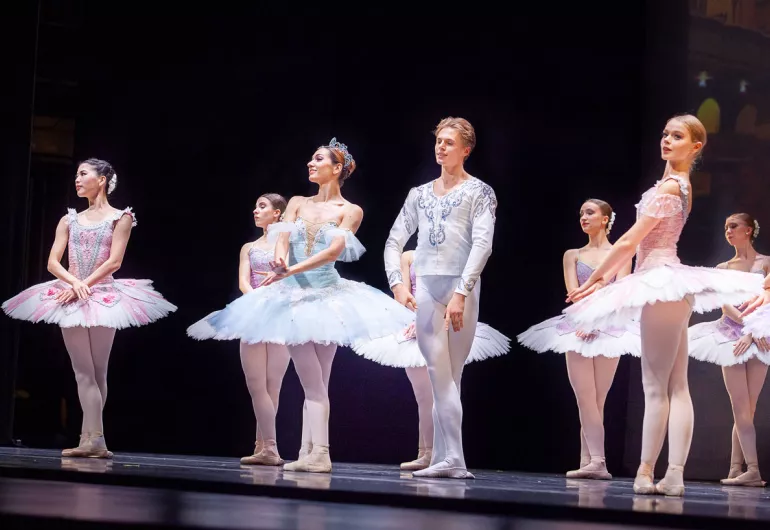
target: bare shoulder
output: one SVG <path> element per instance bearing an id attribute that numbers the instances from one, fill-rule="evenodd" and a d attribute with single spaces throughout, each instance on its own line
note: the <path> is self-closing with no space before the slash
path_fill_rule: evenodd
<path id="1" fill-rule="evenodd" d="M 679 182 L 675 179 L 669 179 L 664 182 L 658 187 L 658 194 L 665 194 L 679 196 L 681 192 L 681 188 Z"/>
<path id="2" fill-rule="evenodd" d="M 574 262 L 577 261 L 578 256 L 580 251 L 580 249 L 569 249 L 563 254 L 563 259 L 565 263 L 572 261 Z"/>

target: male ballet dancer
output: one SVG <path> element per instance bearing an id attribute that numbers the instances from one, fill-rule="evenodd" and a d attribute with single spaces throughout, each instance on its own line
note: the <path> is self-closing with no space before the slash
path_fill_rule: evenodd
<path id="1" fill-rule="evenodd" d="M 481 273 L 491 253 L 497 202 L 493 188 L 465 172 L 464 163 L 477 142 L 474 129 L 466 119 L 449 117 L 442 120 L 435 129 L 436 141 L 434 149 L 437 163 L 441 166 L 440 178 L 410 190 L 404 205 L 394 223 L 385 246 L 384 258 L 389 284 L 397 301 L 416 312 L 416 327 L 418 344 L 427 364 L 434 397 L 434 432 L 433 455 L 430 467 L 413 473 L 415 477 L 475 478 L 466 468 L 462 444 L 462 406 L 460 396 L 460 384 L 463 368 L 471 349 L 478 318 Z M 412 296 L 403 284 L 399 260 L 405 244 L 416 230 L 419 234 L 415 255 L 415 268 L 418 276 L 416 296 Z"/>

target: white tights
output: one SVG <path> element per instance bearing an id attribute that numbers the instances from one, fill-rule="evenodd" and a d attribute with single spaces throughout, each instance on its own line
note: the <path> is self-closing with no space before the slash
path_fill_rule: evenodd
<path id="1" fill-rule="evenodd" d="M 430 378 L 426 367 L 419 367 L 415 368 L 406 368 L 406 374 L 411 384 L 418 408 L 419 432 L 419 437 L 418 448 L 432 450 L 433 446 L 434 432 L 434 427 L 432 414 L 433 408 L 433 398 Z"/>
<path id="2" fill-rule="evenodd" d="M 416 298 L 418 308 L 416 318 L 417 338 L 420 350 L 426 361 L 433 394 L 434 439 L 432 465 L 445 461 L 451 467 L 466 468 L 462 444 L 462 405 L 460 397 L 460 386 L 463 368 L 473 343 L 478 317 L 480 280 L 465 301 L 464 324 L 460 332 L 446 331 L 444 319 L 447 306 L 460 278 L 451 276 L 420 276 L 417 281 Z"/>
<path id="3" fill-rule="evenodd" d="M 731 465 L 743 464 L 744 458 L 747 465 L 758 465 L 758 460 L 756 444 L 756 433 L 753 421 L 759 395 L 762 389 L 768 369 L 769 367 L 754 357 L 745 363 L 723 368 L 724 381 L 731 400 L 734 418 L 734 424 L 732 434 L 732 444 Z"/>
<path id="4" fill-rule="evenodd" d="M 287 347 L 304 391 L 302 442 L 303 448 L 309 444 L 325 446 L 329 445 L 328 427 L 329 423 L 330 408 L 328 394 L 328 388 L 332 365 L 337 348 L 336 344 L 324 345 L 313 343 L 306 343 Z"/>
<path id="5" fill-rule="evenodd" d="M 605 435 L 603 421 L 604 407 L 607 395 L 611 387 L 620 358 L 609 358 L 601 356 L 590 358 L 584 357 L 575 352 L 567 352 L 566 361 L 569 380 L 576 397 L 581 425 L 581 462 L 585 462 L 592 457 L 605 457 L 604 439 Z"/>
<path id="6" fill-rule="evenodd" d="M 276 440 L 276 428 L 275 423 L 279 402 L 279 396 L 284 376 L 290 361 L 290 357 L 287 347 L 282 345 L 261 343 L 253 344 L 240 343 L 240 358 L 247 385 L 252 401 L 255 417 L 257 421 L 256 440 L 260 442 Z"/>
<path id="7" fill-rule="evenodd" d="M 683 300 L 676 302 L 661 302 L 644 306 L 640 322 L 642 349 L 641 365 L 645 404 L 642 439 L 641 464 L 652 470 L 657 462 L 668 428 L 669 466 L 684 466 L 690 449 L 693 429 L 693 407 L 690 395 L 687 375 L 688 355 L 688 334 L 687 326 L 691 311 L 690 302 Z"/>
<path id="8" fill-rule="evenodd" d="M 76 379 L 80 404 L 83 412 L 82 433 L 104 433 L 102 413 L 107 400 L 107 376 L 109 359 L 116 330 L 112 328 L 100 327 L 72 327 L 70 328 L 61 328 L 65 346 L 69 354 Z"/>

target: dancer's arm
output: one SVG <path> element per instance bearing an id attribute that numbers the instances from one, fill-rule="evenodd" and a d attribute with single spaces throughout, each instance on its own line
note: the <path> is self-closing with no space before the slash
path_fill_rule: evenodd
<path id="1" fill-rule="evenodd" d="M 406 290 L 410 292 L 412 291 L 411 278 L 410 268 L 414 260 L 414 251 L 407 251 L 402 254 L 401 259 L 401 272 L 403 280 L 403 284 Z"/>
<path id="2" fill-rule="evenodd" d="M 133 216 L 129 213 L 124 213 L 116 223 L 113 232 L 109 258 L 88 276 L 84 281 L 88 286 L 93 286 L 109 275 L 119 270 L 122 264 L 130 234 L 134 221 Z"/>
<path id="3" fill-rule="evenodd" d="M 249 253 L 252 243 L 245 243 L 240 252 L 239 260 L 238 279 L 239 288 L 242 293 L 245 294 L 253 290 L 250 283 L 251 277 L 251 267 Z"/>
<path id="4" fill-rule="evenodd" d="M 644 213 L 628 231 L 619 238 L 603 261 L 582 286 L 568 295 L 567 301 L 575 302 L 591 294 L 603 286 L 599 282 L 604 283 L 604 278 L 610 277 L 619 270 L 622 265 L 631 259 L 640 243 L 660 222 L 663 217 L 655 217 L 648 215 Z M 674 196 L 681 204 L 680 193 L 680 186 L 676 180 L 668 180 L 659 186 L 656 197 L 667 196 Z M 680 209 L 687 206 L 679 204 Z"/>
<path id="5" fill-rule="evenodd" d="M 416 303 L 411 293 L 404 285 L 404 279 L 401 269 L 401 257 L 405 244 L 418 228 L 417 199 L 417 188 L 411 189 L 399 214 L 393 224 L 385 244 L 384 255 L 385 269 L 389 284 L 396 300 L 410 309 L 416 309 Z"/>
<path id="6" fill-rule="evenodd" d="M 69 227 L 69 223 L 68 216 L 63 216 L 57 226 L 55 240 L 50 251 L 47 266 L 48 271 L 60 280 L 69 284 L 73 288 L 64 290 L 58 293 L 55 298 L 59 303 L 66 303 L 76 298 L 85 299 L 91 294 L 90 287 L 70 273 L 61 263 L 61 260 L 68 243 Z"/>
<path id="7" fill-rule="evenodd" d="M 616 279 L 619 280 L 628 275 L 631 274 L 632 268 L 632 262 L 633 256 L 621 264 L 620 269 L 616 276 Z"/>
<path id="8" fill-rule="evenodd" d="M 740 310 L 733 306 L 728 304 L 724 304 L 722 308 L 723 315 L 729 318 L 739 324 L 743 324 L 743 321 Z M 714 268 L 722 270 L 728 270 L 729 268 L 728 264 L 725 262 L 719 264 Z"/>
<path id="9" fill-rule="evenodd" d="M 568 249 L 563 256 L 563 272 L 565 285 L 567 293 L 571 292 L 579 286 L 577 275 L 577 260 L 579 252 L 578 249 Z"/>
<path id="10" fill-rule="evenodd" d="M 287 232 L 279 234 L 274 251 L 274 257 L 276 262 L 281 262 L 285 263 L 288 261 L 289 243 L 289 238 L 290 234 Z M 296 221 L 299 209 L 301 203 L 306 201 L 307 197 L 297 196 L 293 196 L 289 201 L 283 216 L 282 217 L 283 222 L 292 223 Z"/>
<path id="11" fill-rule="evenodd" d="M 767 274 L 764 281 L 763 288 L 763 293 L 756 297 L 751 301 L 743 306 L 742 305 L 743 310 L 740 317 L 745 317 L 760 307 L 766 304 L 770 304 L 770 274 Z"/>

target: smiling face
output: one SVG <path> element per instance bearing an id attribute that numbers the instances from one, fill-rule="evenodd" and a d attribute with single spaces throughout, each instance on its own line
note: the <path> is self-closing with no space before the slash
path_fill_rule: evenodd
<path id="1" fill-rule="evenodd" d="M 312 182 L 320 185 L 338 179 L 342 171 L 343 165 L 334 161 L 328 148 L 319 148 L 313 155 L 311 160 L 307 163 L 309 180 Z"/>

